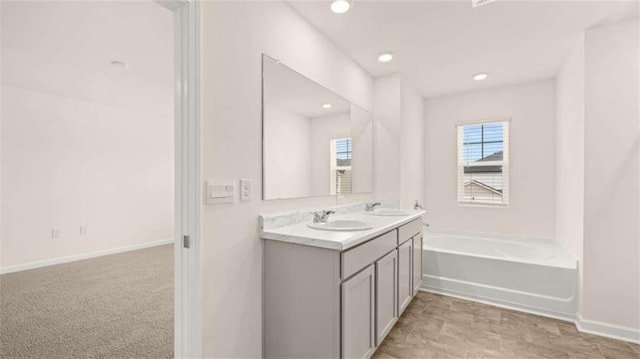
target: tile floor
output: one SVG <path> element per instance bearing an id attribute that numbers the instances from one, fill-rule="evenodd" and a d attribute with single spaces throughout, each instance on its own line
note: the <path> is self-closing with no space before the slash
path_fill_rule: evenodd
<path id="1" fill-rule="evenodd" d="M 455 298 L 420 291 L 373 356 L 378 359 L 425 358 L 585 358 L 640 359 L 640 345 L 620 341 L 578 332 L 574 324 L 567 322 L 500 308 Z"/>

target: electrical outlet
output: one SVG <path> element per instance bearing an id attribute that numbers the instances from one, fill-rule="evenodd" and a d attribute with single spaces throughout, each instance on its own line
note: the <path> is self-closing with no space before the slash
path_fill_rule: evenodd
<path id="1" fill-rule="evenodd" d="M 88 227 L 85 225 L 84 225 L 80 227 L 80 235 L 87 235 L 88 233 Z"/>
<path id="2" fill-rule="evenodd" d="M 59 239 L 60 237 L 60 230 L 58 229 L 52 229 L 51 232 L 51 238 L 54 239 Z"/>

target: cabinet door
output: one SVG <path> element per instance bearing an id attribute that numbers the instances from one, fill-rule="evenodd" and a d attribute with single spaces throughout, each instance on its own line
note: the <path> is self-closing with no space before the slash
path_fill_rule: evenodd
<path id="1" fill-rule="evenodd" d="M 398 278 L 399 286 L 398 294 L 399 308 L 399 314 L 402 314 L 410 302 L 413 296 L 412 275 L 413 275 L 412 264 L 413 250 L 412 252 L 413 242 L 411 239 L 398 247 L 398 252 L 399 274 Z"/>
<path id="2" fill-rule="evenodd" d="M 375 348 L 375 280 L 374 265 L 372 264 L 364 270 L 353 277 L 342 283 L 342 358 L 362 358 L 369 357 L 373 352 Z"/>
<path id="3" fill-rule="evenodd" d="M 413 237 L 413 295 L 417 294 L 422 284 L 422 252 L 423 238 L 421 234 Z"/>
<path id="4" fill-rule="evenodd" d="M 397 295 L 398 275 L 398 270 L 397 251 L 395 249 L 375 263 L 376 281 L 376 347 L 380 344 L 394 325 L 398 317 Z"/>

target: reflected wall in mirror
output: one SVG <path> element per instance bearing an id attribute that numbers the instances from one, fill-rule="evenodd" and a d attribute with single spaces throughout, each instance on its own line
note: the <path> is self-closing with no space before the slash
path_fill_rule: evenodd
<path id="1" fill-rule="evenodd" d="M 263 54 L 263 199 L 268 200 L 277 199 L 340 195 L 373 192 L 373 121 L 370 113 L 309 79 L 269 56 Z"/>

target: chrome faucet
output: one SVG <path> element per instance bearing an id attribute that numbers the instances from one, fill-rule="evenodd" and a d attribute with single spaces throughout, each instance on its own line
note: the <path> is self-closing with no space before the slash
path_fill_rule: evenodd
<path id="1" fill-rule="evenodd" d="M 376 207 L 381 205 L 381 203 L 379 202 L 371 202 L 366 204 L 365 211 L 370 212 L 374 211 L 374 210 Z"/>
<path id="2" fill-rule="evenodd" d="M 424 208 L 417 199 L 416 201 L 415 199 L 414 208 L 416 210 L 424 210 Z"/>
<path id="3" fill-rule="evenodd" d="M 335 213 L 335 211 L 331 210 L 320 210 L 322 211 L 317 211 L 313 213 L 314 215 L 313 223 L 325 223 L 327 222 L 330 215 Z"/>

